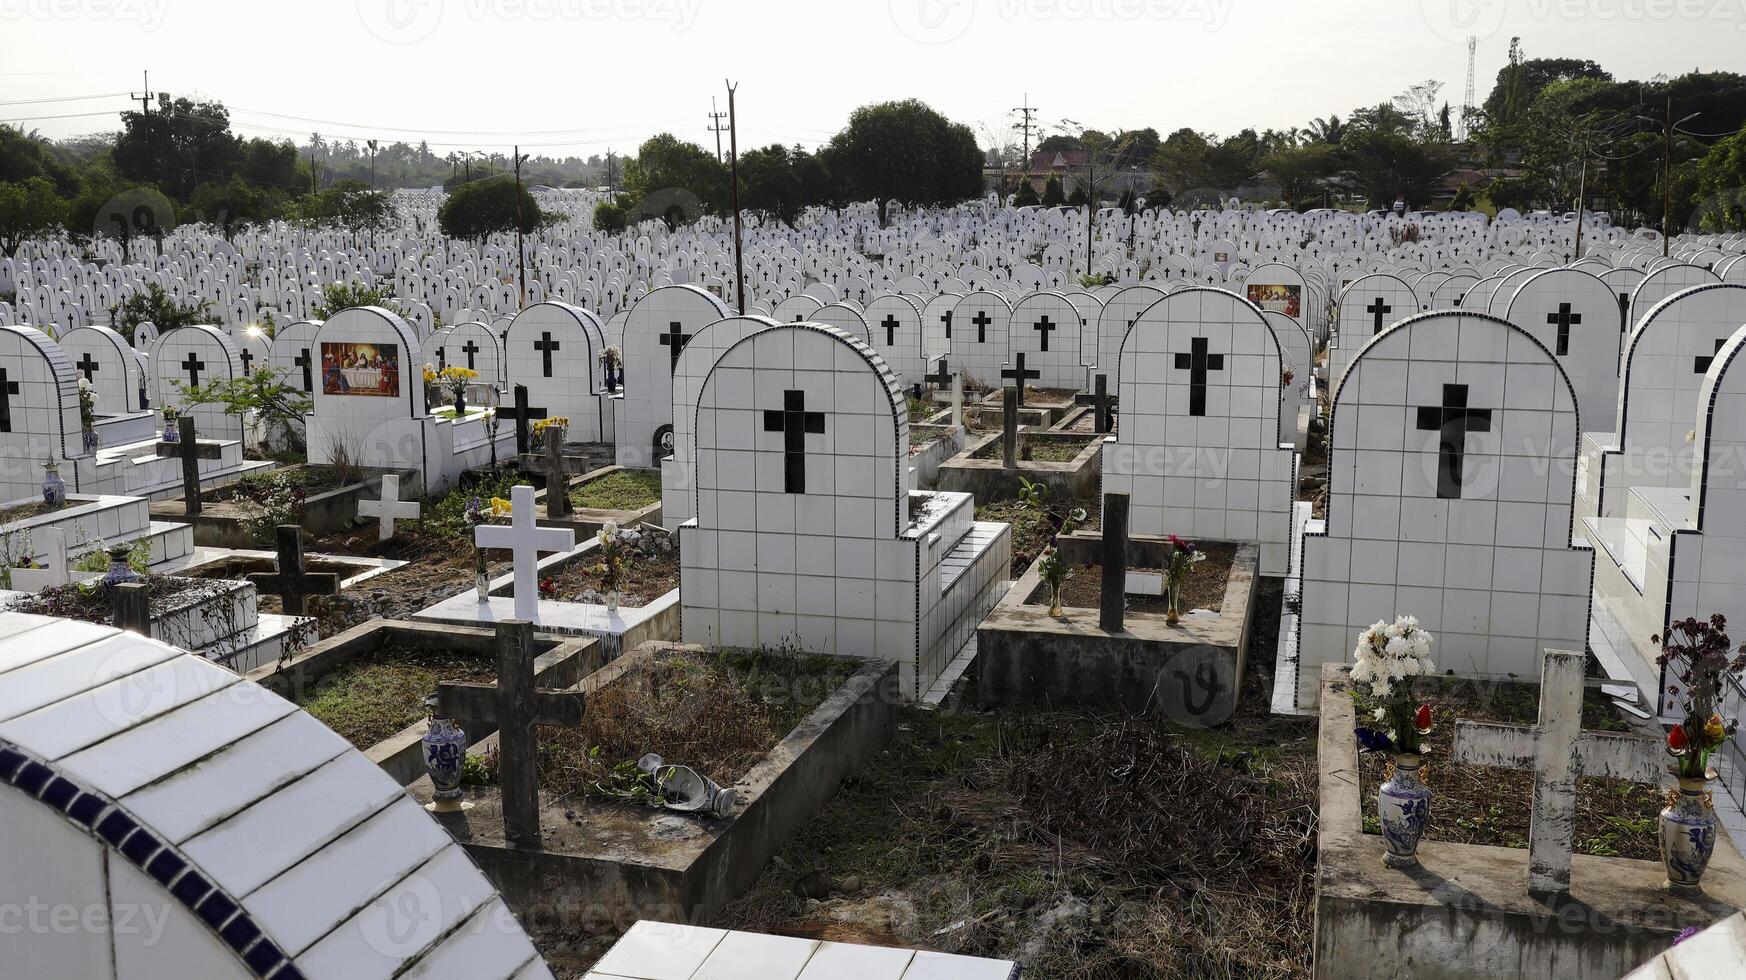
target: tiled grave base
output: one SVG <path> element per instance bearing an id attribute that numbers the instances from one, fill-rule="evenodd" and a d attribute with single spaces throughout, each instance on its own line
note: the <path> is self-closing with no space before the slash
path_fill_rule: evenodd
<path id="1" fill-rule="evenodd" d="M 194 548 L 191 529 L 184 524 L 151 520 L 145 498 L 102 494 L 68 494 L 69 506 L 55 512 L 4 526 L 4 533 L 32 532 L 34 558 L 41 560 L 46 554 L 43 541 L 34 536 L 48 527 L 58 529 L 64 534 L 70 553 L 105 545 L 129 543 L 143 537 L 149 539 L 149 562 L 155 567 L 185 558 Z"/>
<path id="2" fill-rule="evenodd" d="M 923 446 L 920 452 L 912 452 L 908 457 L 908 463 L 914 475 L 913 486 L 918 489 L 930 489 L 935 487 L 940 465 L 963 449 L 966 434 L 962 427 L 946 426 L 924 426 L 918 423 L 911 426 L 912 444 L 916 438 L 918 431 L 927 432 L 938 431 L 942 437 Z"/>
<path id="3" fill-rule="evenodd" d="M 1659 862 L 1573 854 L 1569 897 L 1553 901 L 1528 893 L 1527 850 L 1429 841 L 1419 844 L 1419 868 L 1399 870 L 1384 866 L 1382 836 L 1362 833 L 1353 709 L 1342 664 L 1326 664 L 1320 705 L 1318 874 L 1315 951 L 1316 976 L 1332 978 L 1417 975 L 1434 963 L 1439 976 L 1505 976 L 1547 980 L 1619 977 L 1671 946 L 1681 929 L 1718 922 L 1746 903 L 1746 864 L 1731 840 L 1719 840 L 1699 897 L 1676 896 L 1664 889 L 1665 872 Z"/>
<path id="4" fill-rule="evenodd" d="M 918 666 L 919 695 L 932 691 L 944 681 L 948 689 L 956 677 L 947 680 L 965 645 L 974 638 L 978 625 L 1007 592 L 1011 556 L 1011 526 L 996 522 L 973 522 L 956 545 L 941 559 L 938 571 L 941 590 L 941 601 L 923 617 L 923 647 Z M 960 676 L 966 664 L 957 667 Z M 968 500 L 964 507 L 973 512 Z"/>
<path id="5" fill-rule="evenodd" d="M 426 648 L 478 652 L 490 658 L 495 652 L 495 631 L 387 620 L 372 620 L 309 646 L 281 665 L 274 657 L 246 670 L 247 678 L 299 705 L 307 695 L 318 691 L 324 678 L 359 657 L 376 651 L 387 644 L 415 644 Z M 539 687 L 566 688 L 601 666 L 600 645 L 592 640 L 563 641 L 536 634 L 533 641 L 535 678 Z M 401 785 L 410 785 L 426 775 L 421 740 L 429 725 L 422 719 L 363 751 Z M 496 732 L 495 724 L 464 719 L 460 723 L 474 744 Z"/>
<path id="6" fill-rule="evenodd" d="M 936 480 L 938 490 L 970 493 L 978 500 L 986 501 L 1012 498 L 1017 494 L 1019 477 L 1048 486 L 1051 500 L 1065 500 L 1094 495 L 1100 483 L 1103 440 L 1091 439 L 1073 460 L 1066 462 L 1019 461 L 1016 470 L 1007 470 L 999 455 L 988 459 L 971 458 L 983 446 L 997 444 L 1002 437 L 999 432 L 968 439 L 962 452 L 940 464 Z M 1021 434 L 1021 438 L 1047 438 L 1044 433 Z M 1078 433 L 1070 438 L 1085 438 Z"/>
<path id="7" fill-rule="evenodd" d="M 1295 544 L 1301 541 L 1304 528 L 1311 518 L 1314 506 L 1305 500 L 1293 503 L 1291 540 L 1294 544 L 1291 551 L 1288 573 L 1284 581 L 1270 711 L 1275 714 L 1299 716 L 1315 715 L 1314 708 L 1299 707 L 1296 702 L 1300 608 L 1302 584 L 1302 549 Z"/>
<path id="8" fill-rule="evenodd" d="M 257 549 L 235 549 L 195 546 L 189 554 L 155 570 L 164 574 L 177 574 L 237 557 L 276 561 L 276 552 Z M 348 588 L 408 563 L 402 560 L 313 553 L 305 553 L 306 562 L 319 562 L 340 564 L 356 568 L 339 581 L 341 588 Z"/>
<path id="9" fill-rule="evenodd" d="M 718 978 L 758 977 L 762 980 L 1017 980 L 1021 968 L 1013 962 L 936 952 L 858 945 L 640 920 L 596 964 L 584 980 L 631 980 L 635 978 L 661 978 L 665 980 L 714 980 Z"/>
<path id="10" fill-rule="evenodd" d="M 604 638 L 617 651 L 632 649 L 649 640 L 678 640 L 680 624 L 679 590 L 674 590 L 641 607 L 620 606 L 616 612 L 609 612 L 604 605 L 541 599 L 533 623 L 543 632 Z M 415 613 L 414 621 L 492 627 L 496 622 L 514 618 L 513 571 L 491 580 L 489 601 L 481 603 L 472 588 Z M 598 541 L 590 538 L 572 550 L 547 556 L 538 562 L 536 580 L 571 562 L 585 560 Z"/>
<path id="11" fill-rule="evenodd" d="M 1040 704 L 1118 707 L 1128 712 L 1158 714 L 1185 725 L 1216 725 L 1230 718 L 1242 685 L 1259 551 L 1254 544 L 1242 544 L 1233 560 L 1220 613 L 1201 616 L 1185 613 L 1178 626 L 1169 626 L 1162 615 L 1127 612 L 1121 634 L 1101 630 L 1098 609 L 1066 608 L 1062 617 L 1050 617 L 1046 604 L 1025 604 L 1042 582 L 1038 564 L 1034 562 L 977 630 L 979 657 L 978 696 L 985 705 Z M 1068 536 L 1060 538 L 1063 557 L 1074 564 L 1094 560 L 1101 538 Z M 1142 555 L 1136 565 L 1161 565 L 1161 552 L 1155 561 Z"/>
<path id="12" fill-rule="evenodd" d="M 500 801 L 496 787 L 466 787 L 475 806 L 466 812 L 469 852 L 521 917 L 571 928 L 629 916 L 685 921 L 704 921 L 749 887 L 769 860 L 834 794 L 842 779 L 861 768 L 887 744 L 895 728 L 898 678 L 893 663 L 867 662 L 733 786 L 739 799 L 729 817 L 716 819 L 651 808 L 569 801 L 562 806 L 544 805 L 540 820 L 548 832 L 543 851 L 506 847 L 502 833 Z M 582 690 L 591 692 L 669 644 L 649 644 L 628 653 L 583 680 Z M 409 788 L 416 799 L 428 802 L 432 789 L 427 777 Z M 566 808 L 577 814 L 579 824 L 566 817 Z"/>
<path id="13" fill-rule="evenodd" d="M 157 452 L 158 441 L 154 438 L 147 441 L 100 448 L 96 454 L 96 485 L 111 493 L 145 496 L 155 500 L 180 497 L 183 491 L 182 462 L 180 458 L 159 456 Z M 243 443 L 237 440 L 216 440 L 221 452 L 219 458 L 198 460 L 202 487 L 207 490 L 226 485 L 245 475 L 272 469 L 276 465 L 270 462 L 244 460 Z"/>

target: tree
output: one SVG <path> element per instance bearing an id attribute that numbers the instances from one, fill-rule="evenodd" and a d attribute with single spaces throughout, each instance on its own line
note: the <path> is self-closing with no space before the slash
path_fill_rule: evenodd
<path id="1" fill-rule="evenodd" d="M 1270 173 L 1280 189 L 1282 199 L 1293 208 L 1302 206 L 1313 198 L 1324 180 L 1333 174 L 1338 166 L 1338 154 L 1334 147 L 1326 143 L 1310 143 L 1303 146 L 1277 150 L 1262 160 L 1263 167 Z"/>
<path id="2" fill-rule="evenodd" d="M 1332 114 L 1325 118 L 1314 118 L 1304 127 L 1311 141 L 1333 144 L 1338 144 L 1343 138 L 1347 129 L 1346 124 L 1342 122 L 1339 116 Z"/>
<path id="3" fill-rule="evenodd" d="M 538 228 L 553 217 L 542 213 L 532 195 L 506 174 L 490 179 L 473 181 L 456 188 L 438 209 L 438 223 L 443 233 L 451 238 L 482 239 L 496 233 L 519 230 L 525 234 Z"/>
<path id="4" fill-rule="evenodd" d="M 630 212 L 633 220 L 660 218 L 667 222 L 670 230 L 694 221 L 706 213 L 725 213 L 728 194 L 727 170 L 712 153 L 693 143 L 681 140 L 669 133 L 661 133 L 642 143 L 636 158 L 624 163 L 624 186 L 632 201 Z"/>
<path id="5" fill-rule="evenodd" d="M 1472 211 L 1475 204 L 1475 195 L 1466 183 L 1461 183 L 1451 201 L 1448 210 L 1453 211 Z"/>
<path id="6" fill-rule="evenodd" d="M 919 100 L 908 100 L 863 106 L 852 112 L 847 126 L 829 141 L 830 164 L 850 196 L 874 200 L 883 227 L 887 203 L 893 200 L 916 206 L 948 206 L 979 195 L 982 187 L 982 154 L 969 127 L 951 122 Z"/>
<path id="7" fill-rule="evenodd" d="M 1694 220 L 1699 230 L 1708 234 L 1746 229 L 1746 130 L 1718 141 L 1697 164 L 1698 186 L 1698 200 Z"/>
<path id="8" fill-rule="evenodd" d="M 1034 206 L 1041 203 L 1032 183 L 1028 176 L 1021 179 L 1012 203 L 1014 207 Z"/>
<path id="9" fill-rule="evenodd" d="M 387 227 L 393 219 L 393 208 L 386 194 L 372 189 L 362 182 L 344 178 L 315 194 L 306 195 L 297 202 L 296 213 L 299 220 L 311 226 L 336 225 L 356 231 L 376 230 Z"/>
<path id="10" fill-rule="evenodd" d="M 1499 70 L 1494 87 L 1483 103 L 1484 114 L 1491 126 L 1508 127 L 1517 122 L 1520 113 L 1525 112 L 1543 88 L 1555 82 L 1583 78 L 1611 82 L 1613 76 L 1594 62 L 1586 59 L 1554 58 L 1521 60 L 1517 54 L 1519 50 L 1516 39 L 1512 39 L 1512 61 Z"/>
<path id="11" fill-rule="evenodd" d="M 1089 197 L 1084 186 L 1076 186 L 1074 190 L 1067 198 L 1066 202 L 1069 206 L 1076 207 L 1086 206 L 1089 202 Z"/>
<path id="12" fill-rule="evenodd" d="M 310 311 L 313 319 L 327 320 L 343 309 L 371 306 L 379 307 L 400 316 L 401 311 L 396 302 L 388 296 L 380 287 L 349 283 L 331 283 L 323 287 L 322 301 Z"/>
<path id="13" fill-rule="evenodd" d="M 47 236 L 60 228 L 66 216 L 67 207 L 48 178 L 38 176 L 19 182 L 0 183 L 0 254 L 11 255 L 27 239 Z"/>
<path id="14" fill-rule="evenodd" d="M 51 182 L 59 196 L 70 197 L 78 193 L 82 183 L 74 169 L 54 145 L 32 133 L 28 134 L 7 126 L 0 126 L 0 182 L 23 182 L 37 176 Z"/>
<path id="15" fill-rule="evenodd" d="M 174 299 L 157 283 L 147 283 L 145 288 L 124 300 L 114 311 L 114 328 L 132 344 L 135 330 L 141 323 L 150 322 L 162 333 L 181 327 L 201 324 L 208 319 L 210 304 L 204 300 L 191 304 L 180 303 Z"/>
<path id="16" fill-rule="evenodd" d="M 1062 183 L 1058 175 L 1051 174 L 1046 182 L 1042 197 L 1042 204 L 1046 207 L 1055 207 L 1063 205 L 1065 201 Z"/>
<path id="17" fill-rule="evenodd" d="M 1208 187 L 1212 182 L 1211 170 L 1208 163 L 1209 141 L 1205 136 L 1191 129 L 1184 128 L 1171 133 L 1162 143 L 1153 157 L 1152 166 L 1157 175 L 1157 184 L 1174 195 L 1193 189 Z"/>
<path id="18" fill-rule="evenodd" d="M 1373 208 L 1388 208 L 1397 198 L 1413 209 L 1422 208 L 1435 193 L 1442 177 L 1450 168 L 1453 158 L 1441 145 L 1420 143 L 1401 133 L 1382 129 L 1359 129 L 1348 135 L 1342 144 L 1341 153 L 1345 167 L 1358 188 L 1366 194 Z"/>
<path id="19" fill-rule="evenodd" d="M 598 203 L 595 207 L 592 218 L 592 225 L 596 230 L 613 234 L 622 233 L 627 226 L 625 210 L 617 200 L 609 200 Z"/>
<path id="20" fill-rule="evenodd" d="M 167 93 L 160 93 L 157 107 L 151 112 L 121 112 L 123 128 L 112 153 L 116 171 L 122 177 L 156 186 L 179 201 L 187 201 L 194 187 L 205 180 L 228 178 L 245 159 L 242 140 L 230 132 L 228 112 L 221 102 L 174 99 Z"/>
<path id="21" fill-rule="evenodd" d="M 801 183 L 801 194 L 803 202 L 808 206 L 820 205 L 839 210 L 847 200 L 840 182 L 830 167 L 825 153 L 809 153 L 797 144 L 790 152 L 794 170 Z"/>
<path id="22" fill-rule="evenodd" d="M 1392 99 L 1392 105 L 1411 123 L 1420 139 L 1429 140 L 1437 138 L 1439 120 L 1447 125 L 1447 105 L 1439 116 L 1437 108 L 1437 100 L 1444 83 L 1431 79 L 1410 87 Z"/>
<path id="23" fill-rule="evenodd" d="M 299 452 L 303 450 L 303 440 L 297 425 L 313 408 L 312 399 L 299 386 L 286 383 L 287 369 L 261 366 L 242 376 L 212 381 L 204 385 L 188 385 L 178 381 L 173 383 L 180 391 L 184 405 L 214 404 L 222 406 L 227 414 L 244 415 L 252 411 L 269 427 L 269 432 L 277 436 L 281 444 Z"/>
<path id="24" fill-rule="evenodd" d="M 227 239 L 237 228 L 271 221 L 280 217 L 285 209 L 285 194 L 277 189 L 255 185 L 239 175 L 234 175 L 227 181 L 213 181 L 196 187 L 190 199 L 190 206 L 196 220 L 218 225 Z"/>
<path id="25" fill-rule="evenodd" d="M 800 176 L 794 170 L 787 150 L 778 144 L 752 150 L 741 155 L 738 168 L 742 191 L 740 199 L 742 207 L 766 218 L 792 225 L 803 205 L 803 188 Z"/>

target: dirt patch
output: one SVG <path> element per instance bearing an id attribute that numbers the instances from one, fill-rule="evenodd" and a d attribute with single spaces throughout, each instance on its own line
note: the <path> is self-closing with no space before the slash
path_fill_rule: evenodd
<path id="1" fill-rule="evenodd" d="M 0 508 L 0 525 L 16 521 L 21 521 L 51 513 L 73 506 L 78 506 L 81 502 L 65 502 L 52 506 L 41 500 Z"/>
<path id="2" fill-rule="evenodd" d="M 423 698 L 435 692 L 440 681 L 490 683 L 496 680 L 496 669 L 490 652 L 473 653 L 441 650 L 392 643 L 358 657 L 323 677 L 299 703 L 306 711 L 362 750 L 406 728 L 426 715 Z"/>
<path id="3" fill-rule="evenodd" d="M 1070 437 L 1063 438 L 1019 433 L 1017 451 L 1019 461 L 1051 462 L 1073 462 L 1093 440 Z M 972 458 L 982 460 L 1003 458 L 1002 440 L 996 440 L 981 447 L 972 454 Z"/>
<path id="4" fill-rule="evenodd" d="M 975 519 L 979 521 L 1005 522 L 1011 525 L 1011 557 L 1010 576 L 1015 579 L 1022 575 L 1049 544 L 1060 527 L 1056 520 L 1015 500 L 979 503 L 975 506 Z M 1084 507 L 1089 515 L 1099 513 L 1096 499 L 1079 499 L 1061 510 L 1069 509 L 1073 506 Z"/>
<path id="5" fill-rule="evenodd" d="M 621 469 L 589 481 L 570 489 L 570 501 L 576 509 L 634 511 L 660 502 L 662 489 L 661 476 L 658 471 Z"/>
<path id="6" fill-rule="evenodd" d="M 1529 832 L 1534 773 L 1450 763 L 1456 718 L 1533 725 L 1538 715 L 1537 685 L 1453 680 L 1428 684 L 1434 720 L 1427 758 L 1419 774 L 1435 791 L 1425 838 L 1438 841 L 1526 848 Z M 1659 859 L 1655 820 L 1665 801 L 1656 787 L 1616 780 L 1580 776 L 1578 780 L 1574 840 L 1577 853 L 1651 860 Z M 1361 802 L 1366 833 L 1381 833 L 1376 814 L 1376 789 L 1392 770 L 1391 760 L 1372 752 L 1360 756 Z M 1623 731 L 1629 728 L 1606 697 L 1592 687 L 1585 693 L 1582 727 L 1591 730 Z"/>
<path id="7" fill-rule="evenodd" d="M 1235 557 L 1236 545 L 1210 542 L 1199 546 L 1208 559 L 1197 564 L 1184 585 L 1180 609 L 1184 614 L 1194 609 L 1204 609 L 1215 612 L 1221 611 L 1230 569 Z M 1102 568 L 1099 563 L 1076 567 L 1063 585 L 1062 596 L 1064 607 L 1095 609 L 1101 606 Z M 1131 593 L 1126 595 L 1126 608 L 1128 612 L 1164 615 L 1168 609 L 1164 596 Z M 1040 585 L 1026 601 L 1028 605 L 1049 605 L 1049 597 L 1046 585 Z M 1132 568 L 1134 572 L 1161 572 L 1157 569 Z"/>
<path id="8" fill-rule="evenodd" d="M 108 586 L 76 583 L 48 589 L 19 599 L 8 607 L 9 611 L 65 618 L 96 624 L 110 624 L 113 612 L 112 590 Z M 214 583 L 204 579 L 151 575 L 138 580 L 147 587 L 149 613 L 155 618 L 171 610 L 186 607 L 206 597 L 219 595 L 230 587 L 231 583 Z"/>
<path id="9" fill-rule="evenodd" d="M 552 802 L 585 797 L 604 801 L 636 796 L 636 759 L 653 751 L 672 763 L 691 766 L 724 786 L 739 780 L 861 665 L 846 658 L 798 656 L 766 652 L 724 652 L 665 651 L 650 661 L 639 664 L 589 696 L 582 727 L 539 729 L 542 793 Z"/>
<path id="10" fill-rule="evenodd" d="M 257 501 L 270 485 L 282 479 L 291 487 L 302 492 L 305 497 L 327 492 L 348 484 L 362 481 L 365 475 L 355 470 L 344 472 L 332 466 L 299 465 L 244 476 L 232 484 L 203 493 L 201 499 L 214 502 L 233 501 L 249 503 Z"/>
<path id="11" fill-rule="evenodd" d="M 645 606 L 678 587 L 680 579 L 680 560 L 678 547 L 668 550 L 636 555 L 629 559 L 619 584 L 620 606 L 635 608 Z M 541 598 L 572 602 L 601 602 L 599 595 L 604 592 L 604 580 L 588 554 L 553 574 L 541 578 L 538 584 Z"/>
<path id="12" fill-rule="evenodd" d="M 745 896 L 725 908 L 712 925 L 794 935 L 935 949 L 1021 961 L 1027 975 L 1078 980 L 1228 977 L 1308 977 L 1314 866 L 1314 720 L 1267 717 L 1264 690 L 1251 685 L 1235 722 L 1218 732 L 1181 732 L 1159 722 L 1064 712 L 924 713 L 904 708 L 895 740 L 868 768 L 846 780 L 841 791 L 780 853 Z"/>
<path id="13" fill-rule="evenodd" d="M 245 580 L 250 573 L 273 573 L 278 569 L 275 559 L 234 556 L 179 572 L 181 576 L 203 579 Z M 369 568 L 353 564 L 317 559 L 305 559 L 305 571 L 311 573 L 332 573 L 338 575 L 341 581 L 368 572 Z M 283 602 L 279 595 L 264 591 L 257 591 L 257 610 L 262 613 L 283 614 Z M 327 627 L 332 623 L 324 623 L 318 614 L 318 630 L 323 637 L 333 635 Z M 305 597 L 311 608 L 318 608 L 326 596 Z"/>

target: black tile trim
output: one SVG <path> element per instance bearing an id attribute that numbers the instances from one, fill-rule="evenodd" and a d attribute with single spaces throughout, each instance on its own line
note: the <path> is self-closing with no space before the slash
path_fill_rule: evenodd
<path id="1" fill-rule="evenodd" d="M 0 780 L 41 801 L 146 872 L 183 906 L 202 920 L 232 950 L 256 978 L 280 980 L 306 980 L 240 904 L 201 873 L 175 847 L 122 811 L 111 798 L 56 772 L 52 767 L 36 760 L 14 745 L 0 741 Z"/>

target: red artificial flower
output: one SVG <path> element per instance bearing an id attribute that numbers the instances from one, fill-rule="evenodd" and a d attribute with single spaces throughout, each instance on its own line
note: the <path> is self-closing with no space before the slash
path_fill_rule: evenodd
<path id="1" fill-rule="evenodd" d="M 1429 733 L 1432 728 L 1432 713 L 1428 704 L 1421 704 L 1418 708 L 1415 715 L 1415 725 L 1419 733 L 1424 734 Z"/>
<path id="2" fill-rule="evenodd" d="M 1675 754 L 1682 754 L 1687 750 L 1689 743 L 1683 724 L 1677 724 L 1671 729 L 1667 738 L 1667 743 L 1669 751 Z"/>

